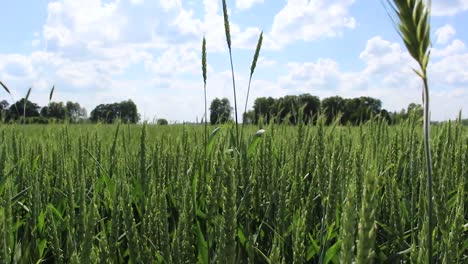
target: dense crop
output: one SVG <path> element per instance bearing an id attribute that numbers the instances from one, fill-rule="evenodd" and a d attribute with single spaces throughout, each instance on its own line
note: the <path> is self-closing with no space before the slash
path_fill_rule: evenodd
<path id="1" fill-rule="evenodd" d="M 314 263 L 324 262 L 359 263 L 408 261 L 419 263 L 426 261 L 427 216 L 426 182 L 423 145 L 419 121 L 412 118 L 401 126 L 391 127 L 378 120 L 356 127 L 325 127 L 321 118 L 317 126 L 300 125 L 296 127 L 269 125 L 257 133 L 258 128 L 247 127 L 237 150 L 232 148 L 236 143 L 234 126 L 224 126 L 208 134 L 206 151 L 203 126 L 144 126 L 110 125 L 0 126 L 0 263 L 35 263 L 41 260 L 51 263 L 232 263 Z M 467 128 L 455 123 L 434 127 L 432 138 L 434 170 L 434 216 L 433 251 L 436 262 L 453 263 L 466 263 L 468 256 L 467 222 L 468 134 Z"/>

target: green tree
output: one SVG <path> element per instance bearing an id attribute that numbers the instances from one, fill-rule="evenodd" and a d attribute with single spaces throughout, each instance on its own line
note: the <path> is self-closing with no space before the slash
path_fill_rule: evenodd
<path id="1" fill-rule="evenodd" d="M 320 100 L 317 96 L 313 96 L 307 93 L 306 94 L 302 94 L 298 96 L 300 111 L 303 111 L 304 116 L 304 120 L 302 120 L 306 123 L 315 123 L 316 120 L 321 108 L 321 104 Z"/>
<path id="2" fill-rule="evenodd" d="M 166 119 L 162 118 L 161 118 L 157 120 L 157 125 L 168 125 L 168 121 Z"/>
<path id="3" fill-rule="evenodd" d="M 275 99 L 271 97 L 258 97 L 254 102 L 254 107 L 253 105 L 254 113 L 254 119 L 255 117 L 254 123 L 258 123 L 261 117 L 262 118 L 263 118 L 266 123 L 269 123 L 272 118 L 277 114 L 275 114 L 276 112 L 277 104 Z"/>
<path id="4" fill-rule="evenodd" d="M 0 101 L 0 111 L 2 111 L 7 110 L 9 105 L 8 101 L 5 100 L 1 100 L 3 101 Z"/>
<path id="5" fill-rule="evenodd" d="M 421 104 L 411 103 L 410 103 L 407 108 L 407 111 L 408 115 L 412 113 L 416 114 L 416 116 L 421 117 L 423 116 L 423 108 Z"/>
<path id="6" fill-rule="evenodd" d="M 128 101 L 123 101 L 119 103 L 107 104 L 101 104 L 97 106 L 91 113 L 90 120 L 94 122 L 100 121 L 107 123 L 112 123 L 119 118 L 122 122 L 127 123 L 137 123 L 140 119 L 137 109 L 137 107 L 133 101 L 127 100 Z"/>
<path id="7" fill-rule="evenodd" d="M 355 125 L 368 121 L 372 116 L 376 116 L 380 114 L 381 110 L 381 104 L 382 106 L 381 100 L 370 97 L 358 97 L 360 98 L 345 99 L 344 109 L 342 122 L 345 123 L 349 122 Z"/>
<path id="8" fill-rule="evenodd" d="M 66 118 L 70 120 L 70 122 L 76 123 L 77 122 L 81 119 L 82 119 L 86 118 L 87 114 L 87 112 L 85 108 L 81 107 L 79 103 L 75 102 L 67 101 L 65 106 L 66 110 Z"/>
<path id="9" fill-rule="evenodd" d="M 225 123 L 231 120 L 231 116 L 232 108 L 228 99 L 226 98 L 221 99 L 217 98 L 215 98 L 212 102 L 210 106 L 210 123 L 213 124 Z"/>
<path id="10" fill-rule="evenodd" d="M 136 123 L 140 120 L 138 113 L 136 104 L 131 100 L 126 100 L 128 101 L 123 101 L 117 104 L 115 107 L 116 108 L 118 113 L 118 117 L 125 123 Z"/>
<path id="11" fill-rule="evenodd" d="M 22 117 L 23 116 L 23 112 L 21 111 L 25 108 L 25 116 L 26 118 L 31 117 L 39 117 L 40 115 L 39 111 L 40 107 L 36 104 L 31 102 L 30 100 L 26 101 L 26 108 L 25 105 L 25 100 L 24 98 L 11 105 L 7 113 L 6 117 L 7 121 L 12 120 L 16 120 Z"/>
<path id="12" fill-rule="evenodd" d="M 331 124 L 340 113 L 343 114 L 345 110 L 345 99 L 339 96 L 334 96 L 332 97 L 324 98 L 321 105 L 324 116 L 325 114 L 327 124 Z"/>
<path id="13" fill-rule="evenodd" d="M 61 120 L 65 119 L 67 112 L 67 110 L 64 105 L 63 102 L 51 102 L 49 105 L 42 108 L 40 114 L 42 117 L 49 118 L 53 118 Z"/>
<path id="14" fill-rule="evenodd" d="M 270 114 L 276 117 L 278 122 L 295 124 L 296 123 L 297 115 L 298 111 L 299 101 L 298 97 L 294 95 L 288 95 L 277 99 L 276 99 L 274 104 L 273 111 L 270 110 Z"/>
<path id="15" fill-rule="evenodd" d="M 1 102 L 0 100 L 0 121 L 3 122 L 6 117 L 6 116 L 8 109 L 9 104 L 6 100 L 2 100 Z"/>
<path id="16" fill-rule="evenodd" d="M 248 124 L 254 124 L 255 120 L 255 112 L 252 110 L 251 110 L 244 113 L 243 118 L 243 123 Z"/>

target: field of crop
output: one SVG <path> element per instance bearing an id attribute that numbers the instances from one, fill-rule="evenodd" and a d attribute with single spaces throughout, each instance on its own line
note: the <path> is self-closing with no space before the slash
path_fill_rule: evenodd
<path id="1" fill-rule="evenodd" d="M 424 263 L 426 259 L 427 220 L 426 179 L 421 124 L 411 119 L 402 125 L 390 126 L 375 120 L 359 127 L 324 126 L 321 121 L 315 126 L 296 126 L 270 125 L 263 127 L 246 127 L 239 147 L 235 148 L 234 126 L 209 127 L 212 132 L 204 148 L 203 126 L 73 125 L 23 126 L 0 126 L 0 263 L 156 263 L 342 263 L 401 262 Z M 433 253 L 436 263 L 466 263 L 468 259 L 467 213 L 468 201 L 468 132 L 466 127 L 452 123 L 433 127 L 432 145 L 434 170 Z"/>

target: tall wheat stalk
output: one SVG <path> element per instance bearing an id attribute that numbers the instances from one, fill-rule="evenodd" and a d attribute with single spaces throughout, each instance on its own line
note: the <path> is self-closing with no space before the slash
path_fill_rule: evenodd
<path id="1" fill-rule="evenodd" d="M 11 95 L 11 93 L 9 89 L 4 83 L 0 81 L 0 84 L 7 93 Z"/>
<path id="2" fill-rule="evenodd" d="M 428 248 L 428 263 L 432 263 L 432 235 L 433 231 L 432 214 L 433 209 L 432 198 L 432 166 L 430 144 L 430 130 L 429 107 L 429 92 L 427 72 L 427 68 L 430 56 L 430 48 L 431 44 L 430 37 L 430 13 L 431 1 L 417 0 L 387 0 L 394 13 L 395 17 L 392 17 L 398 32 L 411 56 L 416 60 L 419 66 L 419 70 L 414 69 L 415 73 L 423 80 L 423 120 L 424 142 L 427 178 L 428 222 L 427 246 Z"/>
<path id="3" fill-rule="evenodd" d="M 207 65 L 206 67 L 207 62 L 206 45 L 206 41 L 205 37 L 203 37 L 202 46 L 202 72 L 204 84 L 204 135 L 205 155 L 205 161 L 206 159 L 206 155 L 207 135 L 207 95 L 206 90 L 207 70 Z"/>
<path id="4" fill-rule="evenodd" d="M 31 91 L 32 88 L 29 88 L 24 101 L 23 122 L 24 124 L 26 121 L 26 110 L 27 104 Z"/>
<path id="5" fill-rule="evenodd" d="M 50 104 L 54 93 L 55 87 L 55 86 L 54 84 L 50 92 L 49 99 L 49 104 Z"/>
<path id="6" fill-rule="evenodd" d="M 250 75 L 249 80 L 247 93 L 245 105 L 244 109 L 243 118 L 244 119 L 247 111 L 248 101 L 250 92 L 251 82 L 257 63 L 259 56 L 263 40 L 263 31 L 262 31 L 259 36 L 256 48 L 252 62 L 250 70 Z M 244 129 L 245 123 L 245 119 L 244 121 L 243 119 L 242 130 L 242 134 L 241 139 L 243 136 Z"/>
<path id="7" fill-rule="evenodd" d="M 235 77 L 233 63 L 232 55 L 230 30 L 229 21 L 227 9 L 227 5 L 225 0 L 222 1 L 223 6 L 223 10 L 224 22 L 226 39 L 228 47 L 230 59 L 231 69 L 232 80 L 234 97 L 235 120 L 236 124 L 236 146 L 240 145 L 239 144 L 239 131 L 238 126 L 237 105 L 237 98 L 236 94 Z"/>
<path id="8" fill-rule="evenodd" d="M 12 101 L 15 102 L 15 101 L 12 94 L 10 90 L 4 83 L 0 81 L 0 84 L 7 93 L 9 94 Z M 17 107 L 16 104 L 14 104 L 17 112 L 19 116 L 19 112 Z"/>

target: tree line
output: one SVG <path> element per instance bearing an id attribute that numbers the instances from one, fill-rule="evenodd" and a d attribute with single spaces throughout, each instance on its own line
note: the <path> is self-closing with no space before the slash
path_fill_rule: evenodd
<path id="1" fill-rule="evenodd" d="M 253 124 L 274 122 L 279 123 L 296 124 L 301 120 L 305 123 L 316 123 L 318 115 L 323 115 L 327 124 L 331 124 L 334 120 L 339 119 L 339 123 L 343 125 L 348 124 L 356 125 L 369 120 L 373 117 L 379 116 L 391 124 L 397 124 L 407 119 L 413 111 L 417 116 L 422 116 L 423 109 L 420 104 L 410 103 L 407 108 L 399 111 L 390 112 L 382 108 L 381 100 L 370 97 L 344 98 L 338 96 L 328 97 L 320 101 L 319 97 L 307 94 L 289 95 L 280 98 L 260 97 L 254 101 L 253 109 L 243 114 L 243 122 L 247 124 Z M 41 107 L 37 104 L 30 101 L 23 98 L 11 105 L 5 100 L 0 101 L 0 122 L 7 123 L 21 122 L 46 124 L 63 122 L 78 123 L 92 122 L 113 123 L 117 120 L 126 123 L 138 123 L 140 119 L 136 104 L 131 100 L 107 104 L 100 104 L 93 109 L 88 117 L 86 109 L 76 102 L 50 102 L 47 106 Z M 219 124 L 232 121 L 232 108 L 228 98 L 216 98 L 211 102 L 209 119 L 211 124 Z M 157 119 L 157 125 L 168 125 L 167 119 Z M 468 125 L 468 120 L 462 120 L 463 124 Z"/>
<path id="2" fill-rule="evenodd" d="M 408 108 L 397 112 L 390 112 L 382 108 L 382 104 L 381 100 L 375 98 L 363 96 L 355 98 L 343 98 L 339 96 L 328 97 L 321 100 L 316 96 L 307 93 L 299 95 L 288 95 L 280 98 L 266 97 L 260 97 L 255 100 L 253 105 L 253 109 L 243 114 L 243 122 L 249 124 L 257 124 L 260 122 L 270 123 L 269 122 L 293 124 L 297 124 L 300 120 L 305 123 L 315 123 L 319 115 L 323 115 L 327 124 L 331 124 L 335 120 L 339 120 L 339 123 L 343 125 L 349 124 L 356 125 L 369 120 L 374 117 L 379 117 L 391 124 L 396 124 L 408 118 L 411 112 L 416 112 L 417 116 L 422 116 L 422 108 L 420 104 L 411 103 Z M 217 98 L 212 101 L 210 108 L 210 124 L 216 124 L 231 121 L 232 108 L 227 98 L 221 99 Z"/>
<path id="3" fill-rule="evenodd" d="M 137 123 L 140 119 L 136 104 L 131 100 L 123 101 L 110 104 L 101 104 L 91 111 L 89 119 L 86 109 L 76 102 L 50 102 L 47 106 L 41 107 L 37 104 L 30 101 L 25 98 L 23 98 L 11 105 L 5 100 L 0 101 L 0 120 L 6 123 L 12 123 L 20 121 L 27 123 L 41 123 L 41 124 L 66 122 L 75 123 L 94 122 L 113 123 L 118 119 L 125 123 Z"/>

